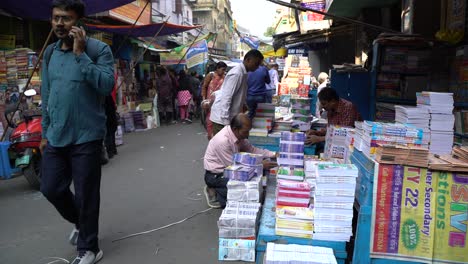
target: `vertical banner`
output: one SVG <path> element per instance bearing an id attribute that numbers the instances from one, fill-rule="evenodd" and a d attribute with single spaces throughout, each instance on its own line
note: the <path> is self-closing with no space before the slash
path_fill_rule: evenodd
<path id="1" fill-rule="evenodd" d="M 434 217 L 436 223 L 434 249 L 434 260 L 443 263 L 468 263 L 468 239 L 467 235 L 468 215 L 468 175 L 464 174 L 443 172 L 435 172 L 434 176 L 438 181 L 436 196 L 436 211 Z"/>
<path id="2" fill-rule="evenodd" d="M 371 258 L 395 259 L 427 263 L 468 263 L 467 233 L 468 215 L 468 176 L 443 172 L 432 172 L 426 169 L 413 167 L 394 165 L 380 165 L 376 185 L 376 192 L 374 198 L 374 210 L 372 219 L 371 252 Z"/>
<path id="3" fill-rule="evenodd" d="M 187 68 L 191 68 L 197 65 L 199 65 L 207 62 L 208 58 L 208 48 L 207 41 L 203 39 L 193 44 L 191 48 L 188 51 L 186 56 L 186 60 Z"/>

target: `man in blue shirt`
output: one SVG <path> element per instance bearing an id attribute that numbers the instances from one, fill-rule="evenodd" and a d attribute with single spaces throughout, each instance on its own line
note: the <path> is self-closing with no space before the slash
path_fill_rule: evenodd
<path id="1" fill-rule="evenodd" d="M 268 70 L 265 66 L 261 65 L 257 70 L 253 72 L 249 72 L 247 84 L 248 84 L 247 103 L 249 110 L 248 115 L 250 119 L 254 118 L 258 103 L 267 103 L 267 85 L 271 83 L 270 76 Z"/>
<path id="2" fill-rule="evenodd" d="M 102 144 L 106 131 L 106 119 L 104 105 L 105 96 L 110 94 L 114 86 L 113 57 L 111 50 L 105 43 L 86 37 L 85 30 L 77 25 L 84 14 L 85 7 L 81 0 L 53 0 L 52 5 L 52 17 L 51 24 L 58 41 L 47 48 L 42 65 L 42 107 L 43 119 L 42 123 L 43 137 L 41 148 L 43 155 L 41 178 L 41 191 L 65 219 L 75 225 L 70 237 L 70 243 L 77 245 L 78 255 L 71 264 L 92 264 L 100 260 L 103 254 L 98 245 L 98 228 L 100 201 L 101 161 L 100 157 Z M 69 188 L 73 180 L 74 194 Z"/>

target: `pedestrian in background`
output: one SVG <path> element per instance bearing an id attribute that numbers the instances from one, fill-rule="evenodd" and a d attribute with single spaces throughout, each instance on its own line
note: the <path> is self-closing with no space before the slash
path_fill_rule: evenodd
<path id="1" fill-rule="evenodd" d="M 262 62 L 264 58 L 260 51 L 253 49 L 246 53 L 243 62 L 231 69 L 226 76 L 221 89 L 217 92 L 220 96 L 216 96 L 215 100 L 211 109 L 211 114 L 210 119 L 213 123 L 213 136 L 221 130 L 224 126 L 229 125 L 232 118 L 239 113 L 243 112 L 246 101 L 246 98 L 248 86 L 247 84 L 248 72 L 256 71 Z"/>
<path id="2" fill-rule="evenodd" d="M 177 96 L 179 110 L 180 114 L 180 118 L 182 122 L 185 122 L 192 123 L 192 121 L 189 117 L 189 105 L 191 101 L 193 88 L 192 87 L 192 83 L 189 76 L 187 76 L 186 72 L 183 70 L 179 72 L 179 86 Z"/>
<path id="3" fill-rule="evenodd" d="M 248 79 L 247 83 L 248 85 L 247 104 L 249 111 L 248 117 L 252 120 L 255 116 L 258 103 L 267 103 L 267 85 L 269 89 L 270 81 L 271 83 L 270 76 L 268 70 L 265 66 L 261 65 L 256 71 L 248 73 Z"/>
<path id="4" fill-rule="evenodd" d="M 222 62 L 218 62 L 216 65 L 216 71 L 208 73 L 204 80 L 201 93 L 202 93 L 203 104 L 202 107 L 205 112 L 206 110 L 206 122 L 207 136 L 209 141 L 213 136 L 213 124 L 210 119 L 211 107 L 213 103 L 215 98 L 214 99 L 213 93 L 219 90 L 224 82 L 225 74 L 227 67 L 226 63 Z"/>
<path id="5" fill-rule="evenodd" d="M 51 5 L 52 9 L 51 24 L 58 41 L 47 47 L 42 65 L 42 123 L 43 139 L 41 143 L 42 158 L 41 175 L 41 192 L 55 207 L 61 216 L 73 224 L 74 228 L 69 238 L 70 243 L 77 245 L 78 255 L 72 264 L 93 264 L 102 259 L 103 253 L 98 244 L 101 172 L 101 150 L 106 131 L 106 119 L 103 99 L 110 94 L 114 86 L 114 60 L 111 49 L 107 44 L 86 36 L 85 30 L 77 25 L 85 13 L 84 3 L 80 0 L 54 0 Z M 73 181 L 74 192 L 71 192 L 70 187 Z"/>
<path id="6" fill-rule="evenodd" d="M 168 124 L 172 121 L 173 115 L 173 108 L 174 104 L 173 97 L 173 83 L 168 71 L 164 66 L 160 66 L 156 69 L 157 77 L 156 83 L 158 94 L 158 99 L 157 104 L 160 118 L 163 118 L 165 123 Z"/>
<path id="7" fill-rule="evenodd" d="M 272 98 L 277 92 L 277 90 L 279 82 L 279 78 L 278 71 L 279 65 L 275 63 L 270 66 L 269 74 L 271 83 L 270 81 L 269 87 L 267 87 L 267 98 L 266 102 L 268 103 L 272 103 Z"/>

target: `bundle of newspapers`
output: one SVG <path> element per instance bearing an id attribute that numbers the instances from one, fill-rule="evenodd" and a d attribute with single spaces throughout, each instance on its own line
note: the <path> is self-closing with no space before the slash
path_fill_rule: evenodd
<path id="1" fill-rule="evenodd" d="M 276 208 L 276 220 L 275 231 L 276 235 L 304 238 L 312 239 L 314 229 L 313 227 L 314 221 L 313 213 L 313 209 L 308 208 L 304 207 L 297 207 L 281 206 Z"/>
<path id="2" fill-rule="evenodd" d="M 446 154 L 450 154 L 453 145 L 454 131 L 455 118 L 453 114 L 454 103 L 453 94 L 451 93 L 424 92 L 420 93 L 417 93 L 417 102 L 418 108 L 424 108 L 428 110 L 430 114 L 430 144 L 429 149 L 431 153 L 441 155 Z"/>
<path id="3" fill-rule="evenodd" d="M 245 181 L 229 180 L 227 184 L 227 200 L 231 202 L 260 202 L 262 198 L 263 190 L 262 181 L 262 177 L 257 176 L 253 178 L 249 181 Z"/>
<path id="4" fill-rule="evenodd" d="M 316 186 L 314 198 L 314 238 L 319 240 L 338 241 L 348 241 L 352 235 L 352 229 L 353 207 L 355 198 L 356 180 L 358 174 L 358 170 L 353 164 L 319 164 L 317 167 L 317 173 Z"/>
<path id="5" fill-rule="evenodd" d="M 269 242 L 267 245 L 264 264 L 337 264 L 336 258 L 334 255 L 333 249 L 329 248 L 313 246 L 309 246 L 292 244 L 284 245 L 280 244 L 276 244 Z"/>
<path id="6" fill-rule="evenodd" d="M 279 206 L 307 207 L 309 206 L 310 200 L 310 194 L 311 190 L 310 186 L 307 182 L 303 182 L 284 180 L 278 179 L 277 183 L 276 196 L 276 205 Z"/>
<path id="7" fill-rule="evenodd" d="M 296 167 L 303 168 L 304 164 L 304 150 L 305 134 L 301 132 L 296 133 L 288 132 L 282 132 L 280 142 L 280 151 L 279 156 L 277 160 L 280 166 L 291 166 Z"/>
<path id="8" fill-rule="evenodd" d="M 233 202 L 228 201 L 218 221 L 219 235 L 219 260 L 237 260 L 253 262 L 255 261 L 255 242 L 261 205 L 259 203 Z"/>

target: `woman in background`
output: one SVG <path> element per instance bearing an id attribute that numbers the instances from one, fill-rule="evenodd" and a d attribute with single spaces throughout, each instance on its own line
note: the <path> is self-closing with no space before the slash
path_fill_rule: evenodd
<path id="1" fill-rule="evenodd" d="M 192 83 L 189 77 L 183 69 L 179 74 L 179 85 L 177 97 L 180 116 L 181 121 L 184 122 L 192 123 L 192 121 L 189 117 L 189 112 L 188 108 L 192 98 Z"/>
<path id="2" fill-rule="evenodd" d="M 223 83 L 227 66 L 227 64 L 223 62 L 218 62 L 216 66 L 216 70 L 207 74 L 204 80 L 202 88 L 202 100 L 203 98 L 202 107 L 205 112 L 206 110 L 206 122 L 207 136 L 209 141 L 213 136 L 213 125 L 210 119 L 210 112 L 211 106 L 214 102 L 214 98 L 213 93 L 219 90 Z"/>

